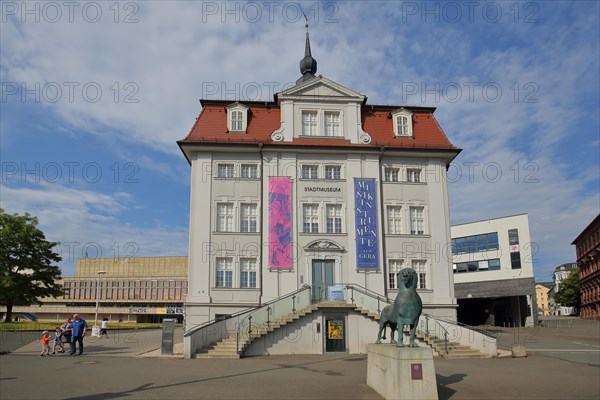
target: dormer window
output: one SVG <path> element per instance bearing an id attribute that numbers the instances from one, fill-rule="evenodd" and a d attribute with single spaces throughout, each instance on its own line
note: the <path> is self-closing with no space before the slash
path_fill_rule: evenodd
<path id="1" fill-rule="evenodd" d="M 318 111 L 302 111 L 302 136 L 318 136 Z"/>
<path id="2" fill-rule="evenodd" d="M 236 102 L 227 107 L 227 111 L 228 131 L 238 133 L 245 133 L 247 128 L 247 117 L 249 108 L 238 102 Z"/>
<path id="3" fill-rule="evenodd" d="M 399 108 L 401 109 L 396 110 L 391 113 L 393 121 L 394 128 L 394 132 L 395 136 L 400 137 L 413 137 L 413 131 L 412 112 L 403 108 Z"/>
<path id="4" fill-rule="evenodd" d="M 324 136 L 341 136 L 340 123 L 340 112 L 324 112 L 325 121 L 325 125 Z"/>

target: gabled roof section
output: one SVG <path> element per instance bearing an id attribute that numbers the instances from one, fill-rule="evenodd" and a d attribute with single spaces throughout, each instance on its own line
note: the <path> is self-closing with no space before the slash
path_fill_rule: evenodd
<path id="1" fill-rule="evenodd" d="M 298 99 L 307 98 L 314 100 L 325 101 L 354 101 L 364 103 L 367 97 L 325 77 L 320 76 L 301 83 L 276 94 L 275 98 L 279 100 L 286 99 Z"/>

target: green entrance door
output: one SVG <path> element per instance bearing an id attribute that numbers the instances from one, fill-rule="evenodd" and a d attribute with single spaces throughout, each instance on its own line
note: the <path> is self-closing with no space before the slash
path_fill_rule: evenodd
<path id="1" fill-rule="evenodd" d="M 333 269 L 334 269 L 334 260 L 312 260 L 312 297 L 313 301 L 327 300 L 327 288 L 333 285 L 334 279 Z"/>

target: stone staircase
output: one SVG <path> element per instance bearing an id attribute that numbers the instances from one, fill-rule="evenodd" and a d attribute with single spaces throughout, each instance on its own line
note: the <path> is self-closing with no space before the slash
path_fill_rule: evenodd
<path id="1" fill-rule="evenodd" d="M 240 350 L 238 354 L 238 345 L 236 335 L 231 335 L 213 345 L 203 348 L 196 354 L 196 358 L 226 358 L 235 359 L 240 358 L 240 356 L 249 345 L 253 341 L 260 337 L 272 332 L 287 324 L 299 319 L 313 312 L 324 305 L 325 302 L 317 304 L 312 304 L 304 309 L 281 318 L 269 322 L 271 323 L 259 326 L 253 328 L 251 335 L 244 335 L 240 340 L 239 346 Z"/>
<path id="2" fill-rule="evenodd" d="M 462 345 L 456 342 L 449 341 L 447 347 L 447 354 L 444 340 L 437 337 L 431 334 L 427 335 L 425 332 L 417 331 L 415 337 L 432 348 L 435 356 L 452 359 L 488 358 L 485 354 L 473 349 L 468 346 Z M 356 306 L 356 310 L 360 313 L 378 322 L 381 316 L 377 313 L 359 306 Z M 406 327 L 403 332 L 404 335 L 408 335 L 410 331 Z"/>
<path id="3" fill-rule="evenodd" d="M 240 338 L 239 348 L 240 350 L 238 354 L 238 345 L 236 335 L 231 335 L 224 339 L 210 346 L 204 347 L 197 352 L 196 358 L 208 358 L 239 359 L 244 350 L 256 339 L 268 334 L 321 308 L 341 308 L 353 310 L 373 320 L 378 322 L 380 318 L 379 314 L 368 309 L 356 305 L 343 302 L 335 302 L 323 301 L 311 305 L 299 311 L 274 320 L 267 324 L 259 326 L 253 327 L 251 335 L 246 335 Z M 440 339 L 433 335 L 427 335 L 423 332 L 417 331 L 416 338 L 425 343 L 433 349 L 435 356 L 451 359 L 482 358 L 488 358 L 484 354 L 467 346 L 454 342 L 448 342 L 448 354 L 446 354 L 446 348 L 444 344 L 444 340 Z M 404 334 L 408 334 L 408 330 L 405 329 Z"/>

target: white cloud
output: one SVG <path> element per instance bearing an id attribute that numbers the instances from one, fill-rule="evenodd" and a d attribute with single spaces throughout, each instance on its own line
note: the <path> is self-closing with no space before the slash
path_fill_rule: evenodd
<path id="1" fill-rule="evenodd" d="M 465 149 L 456 162 L 498 163 L 503 177 L 496 183 L 485 182 L 479 166 L 473 183 L 463 179 L 451 185 L 451 218 L 456 223 L 528 211 L 533 239 L 539 246 L 540 271 L 575 257 L 570 241 L 600 210 L 597 187 L 598 171 L 586 158 L 582 163 L 575 154 L 570 161 L 563 155 L 571 150 L 575 140 L 598 143 L 597 133 L 576 131 L 590 118 L 592 128 L 598 126 L 598 5 L 566 6 L 538 2 L 537 24 L 513 23 L 507 5 L 500 4 L 507 13 L 501 24 L 481 21 L 480 8 L 474 24 L 463 19 L 455 23 L 422 23 L 422 15 L 407 15 L 401 3 L 339 2 L 333 16 L 321 7 L 317 23 L 311 23 L 311 45 L 320 73 L 368 96 L 370 103 L 406 103 L 438 106 L 436 117 L 453 142 Z M 263 89 L 261 100 L 270 100 L 265 82 L 279 82 L 277 89 L 299 77 L 298 62 L 304 53 L 304 21 L 286 22 L 281 13 L 282 4 L 269 23 L 266 12 L 258 23 L 249 23 L 242 17 L 237 24 L 231 15 L 203 13 L 203 2 L 139 2 L 138 24 L 114 23 L 107 3 L 102 3 L 106 18 L 94 25 L 78 19 L 75 23 L 3 23 L 2 69 L 5 80 L 35 84 L 80 82 L 74 102 L 39 103 L 82 134 L 94 134 L 106 139 L 115 153 L 128 154 L 129 145 L 169 154 L 163 161 L 142 157 L 137 162 L 175 180 L 181 171 L 167 164 L 182 157 L 174 141 L 185 137 L 199 111 L 198 97 L 207 97 L 206 84 L 216 84 L 219 89 L 212 97 L 244 98 L 243 85 L 255 82 Z M 62 196 L 51 188 L 38 188 L 36 193 L 14 188 L 10 195 L 43 213 L 49 225 L 62 223 L 45 207 L 31 198 L 43 196 L 72 219 L 86 218 L 103 240 L 110 240 L 112 228 L 125 237 L 141 235 L 120 212 L 131 205 L 130 200 L 110 194 L 80 191 L 77 195 Z M 458 102 L 448 101 L 454 93 L 443 93 L 439 101 L 421 89 L 433 89 L 438 82 L 441 86 L 456 83 L 464 90 Z M 94 103 L 83 101 L 80 87 L 86 83 L 95 82 L 104 90 L 101 101 Z M 20 133 L 17 124 L 2 122 L 3 139 L 15 144 Z M 502 89 L 502 98 L 496 102 L 486 100 L 482 87 L 494 83 Z M 69 221 L 55 231 L 72 238 L 82 231 Z M 178 244 L 185 243 L 176 232 L 158 232 L 162 240 L 175 235 Z M 479 83 L 471 102 L 468 95 L 468 82 Z M 418 93 L 408 96 L 404 84 L 417 84 Z M 522 182 L 532 172 L 537 183 Z M 125 103 L 128 94 L 139 103 Z M 517 164 L 520 172 L 514 183 Z"/>
<path id="2" fill-rule="evenodd" d="M 59 184 L 42 183 L 28 188 L 16 188 L 5 185 L 0 186 L 2 197 L 0 205 L 6 212 L 23 214 L 27 212 L 37 217 L 41 228 L 46 235 L 47 240 L 61 242 L 57 250 L 63 257 L 61 264 L 64 275 L 74 275 L 74 260 L 87 256 L 92 258 L 101 257 L 127 257 L 151 255 L 187 255 L 187 227 L 172 227 L 155 224 L 151 226 L 137 226 L 126 222 L 125 214 L 135 203 L 133 198 L 128 194 L 120 192 L 107 194 L 92 191 L 69 188 Z"/>

